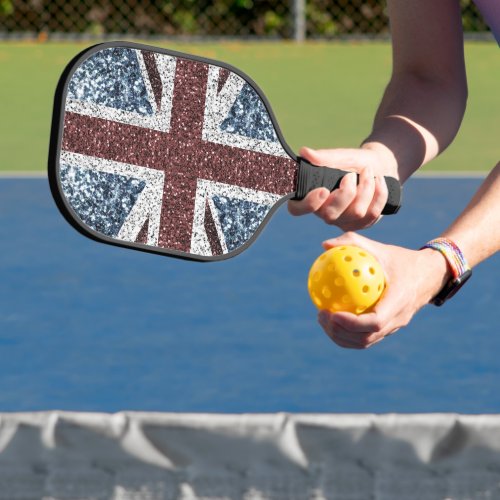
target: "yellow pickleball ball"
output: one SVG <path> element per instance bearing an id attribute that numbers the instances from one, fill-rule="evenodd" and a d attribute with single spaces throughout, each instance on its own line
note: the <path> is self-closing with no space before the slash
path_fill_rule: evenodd
<path id="1" fill-rule="evenodd" d="M 377 302 L 382 294 L 385 287 L 385 279 L 383 269 L 375 257 L 365 250 L 355 246 L 339 246 L 328 250 L 318 257 L 311 267 L 308 278 L 308 290 L 314 304 L 320 309 L 325 309 L 333 312 L 346 311 L 358 314 L 368 312 Z"/>

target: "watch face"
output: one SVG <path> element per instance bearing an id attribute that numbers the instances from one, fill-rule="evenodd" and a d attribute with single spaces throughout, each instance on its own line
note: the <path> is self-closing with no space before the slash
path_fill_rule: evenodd
<path id="1" fill-rule="evenodd" d="M 449 281 L 441 291 L 432 301 L 433 304 L 440 306 L 449 299 L 455 295 L 468 280 L 472 275 L 472 270 L 468 269 L 465 273 L 458 277 Z"/>

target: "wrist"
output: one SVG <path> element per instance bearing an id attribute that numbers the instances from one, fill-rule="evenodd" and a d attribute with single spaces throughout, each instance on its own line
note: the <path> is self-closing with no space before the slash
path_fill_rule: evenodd
<path id="1" fill-rule="evenodd" d="M 419 269 L 425 269 L 423 288 L 425 291 L 425 303 L 430 302 L 443 288 L 453 276 L 450 268 L 446 259 L 441 253 L 429 248 L 424 248 L 418 251 L 422 259 Z"/>
<path id="2" fill-rule="evenodd" d="M 378 173 L 399 179 L 398 164 L 395 156 L 393 152 L 387 146 L 380 142 L 367 140 L 361 145 L 361 149 L 368 150 L 376 153 L 380 160 L 380 164 L 382 165 L 382 171 Z"/>

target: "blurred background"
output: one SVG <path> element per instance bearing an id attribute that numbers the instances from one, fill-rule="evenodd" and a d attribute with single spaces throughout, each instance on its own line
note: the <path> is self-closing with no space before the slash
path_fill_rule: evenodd
<path id="1" fill-rule="evenodd" d="M 348 35 L 380 37 L 388 34 L 388 22 L 383 1 L 377 0 L 207 0 L 148 1 L 130 0 L 126 1 L 112 0 L 103 1 L 83 0 L 0 0 L 0 38 L 33 38 L 37 39 L 56 38 L 110 37 L 120 35 L 147 37 L 253 38 L 276 39 L 333 39 Z M 488 31 L 471 0 L 461 0 L 464 28 L 468 34 L 483 35 Z"/>

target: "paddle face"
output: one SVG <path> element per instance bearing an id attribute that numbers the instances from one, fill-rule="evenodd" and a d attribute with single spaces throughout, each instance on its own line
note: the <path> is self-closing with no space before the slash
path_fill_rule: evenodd
<path id="1" fill-rule="evenodd" d="M 97 45 L 77 56 L 65 70 L 56 93 L 49 163 L 49 179 L 54 197 L 65 218 L 80 231 L 93 239 L 122 246 L 198 260 L 219 260 L 238 254 L 251 243 L 277 207 L 294 194 L 297 170 L 297 160 L 284 141 L 265 97 L 252 81 L 238 70 L 222 63 L 137 44 L 120 42 Z"/>

